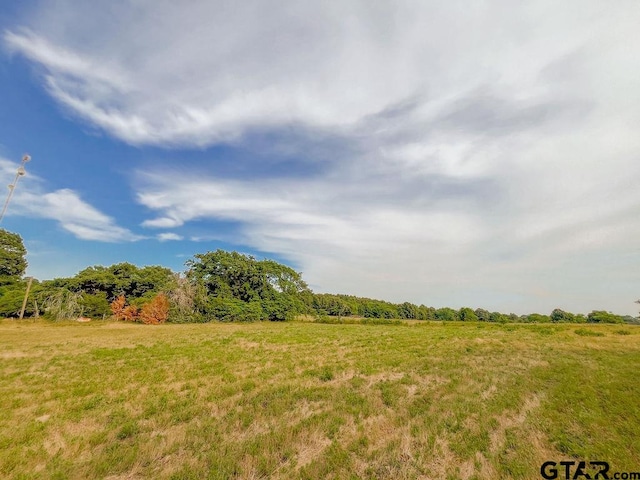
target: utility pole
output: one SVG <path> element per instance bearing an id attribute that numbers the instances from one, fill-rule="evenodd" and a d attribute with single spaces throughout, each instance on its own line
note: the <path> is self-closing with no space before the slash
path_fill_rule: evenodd
<path id="1" fill-rule="evenodd" d="M 0 223 L 1 223 L 13 194 L 16 187 L 19 179 L 26 174 L 26 169 L 25 171 L 24 165 L 32 159 L 28 154 L 24 154 L 22 158 L 21 166 L 17 170 L 16 176 L 13 182 L 8 186 L 9 190 L 9 193 L 6 199 L 4 206 L 0 215 Z"/>
<path id="2" fill-rule="evenodd" d="M 29 279 L 26 290 L 22 306 L 19 317 L 20 321 L 21 320 L 23 319 L 28 299 L 28 296 L 32 285 L 33 279 L 33 277 L 29 277 Z"/>

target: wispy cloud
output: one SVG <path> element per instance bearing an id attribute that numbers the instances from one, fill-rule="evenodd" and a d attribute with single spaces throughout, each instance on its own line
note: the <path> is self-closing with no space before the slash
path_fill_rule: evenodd
<path id="1" fill-rule="evenodd" d="M 57 221 L 62 228 L 80 239 L 107 242 L 126 242 L 139 240 L 145 237 L 135 234 L 125 228 L 118 226 L 115 221 L 83 200 L 77 192 L 69 189 L 61 189 L 50 192 L 46 192 L 43 181 L 36 176 L 29 174 L 21 182 L 14 195 L 8 215 L 18 214 Z M 7 179 L 14 175 L 18 165 L 0 158 L 0 171 L 2 178 Z"/>
<path id="2" fill-rule="evenodd" d="M 84 121 L 127 143 L 197 149 L 226 142 L 248 153 L 247 168 L 238 176 L 219 174 L 214 161 L 208 170 L 191 166 L 186 152 L 181 170 L 158 164 L 137 175 L 138 202 L 157 213 L 142 226 L 166 230 L 204 219 L 238 223 L 238 242 L 285 255 L 298 263 L 312 283 L 324 289 L 449 305 L 465 304 L 517 310 L 615 308 L 632 295 L 629 279 L 640 266 L 634 239 L 640 234 L 640 161 L 640 57 L 632 46 L 640 43 L 640 8 L 635 0 L 617 2 L 536 0 L 525 4 L 499 0 L 472 5 L 450 2 L 399 1 L 279 2 L 278 7 L 256 0 L 238 3 L 195 1 L 187 8 L 177 2 L 121 1 L 87 5 L 73 0 L 60 0 L 50 7 L 44 4 L 27 26 L 3 33 L 5 46 L 39 66 L 44 85 L 56 101 Z M 299 175 L 260 175 L 252 167 L 267 156 L 272 161 L 314 165 Z M 156 238 L 170 240 L 166 231 Z"/>
<path id="3" fill-rule="evenodd" d="M 580 48 L 587 48 L 594 61 L 573 66 L 589 75 L 607 60 L 602 44 L 615 48 L 620 63 L 633 57 L 611 43 L 635 30 L 633 2 L 618 4 L 616 8 L 601 9 L 598 2 L 569 2 L 560 7 L 542 0 L 529 7 L 498 1 L 482 7 L 460 9 L 411 0 L 370 4 L 353 0 L 338 3 L 286 1 L 275 8 L 256 0 L 231 7 L 222 2 L 193 1 L 188 9 L 170 2 L 111 2 L 86 8 L 72 0 L 64 0 L 51 7 L 44 6 L 28 27 L 4 32 L 4 45 L 43 67 L 47 89 L 62 104 L 86 120 L 133 144 L 203 145 L 232 140 L 249 131 L 298 124 L 326 128 L 344 128 L 411 98 L 423 98 L 418 114 L 424 114 L 441 99 L 455 97 L 480 85 L 493 84 L 519 92 L 525 108 L 528 99 L 545 94 L 555 73 L 551 67 Z M 544 108 L 524 109 L 516 115 L 490 117 L 501 106 L 489 99 L 483 104 L 461 105 L 450 119 L 457 127 L 516 128 L 523 123 L 535 122 L 548 113 Z M 536 79 L 542 71 L 548 72 L 545 85 Z M 593 83 L 590 88 L 607 88 Z"/>

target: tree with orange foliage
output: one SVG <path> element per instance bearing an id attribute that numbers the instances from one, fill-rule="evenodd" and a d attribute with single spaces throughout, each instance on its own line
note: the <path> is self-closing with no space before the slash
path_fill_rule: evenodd
<path id="1" fill-rule="evenodd" d="M 127 321 L 135 322 L 139 319 L 138 312 L 139 314 L 137 306 L 129 305 L 123 309 L 122 314 L 122 320 Z"/>
<path id="2" fill-rule="evenodd" d="M 124 320 L 124 313 L 126 302 L 124 295 L 119 295 L 112 303 L 111 301 L 110 307 L 113 314 L 117 320 Z"/>
<path id="3" fill-rule="evenodd" d="M 119 295 L 110 305 L 111 311 L 117 320 L 126 321 L 134 321 L 138 320 L 138 310 L 136 306 L 130 305 L 126 305 L 126 299 L 124 295 Z"/>
<path id="4" fill-rule="evenodd" d="M 167 321 L 169 314 L 169 301 L 164 294 L 160 293 L 154 297 L 151 301 L 142 306 L 142 308 L 139 314 L 139 319 L 146 324 L 160 324 Z"/>

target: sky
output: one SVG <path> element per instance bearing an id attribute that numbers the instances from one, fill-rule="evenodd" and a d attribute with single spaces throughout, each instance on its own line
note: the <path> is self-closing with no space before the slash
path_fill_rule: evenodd
<path id="1" fill-rule="evenodd" d="M 21 235 L 28 250 L 28 274 L 42 279 L 73 275 L 85 267 L 126 261 L 139 265 L 163 265 L 180 272 L 191 256 L 220 248 L 278 260 L 297 269 L 315 292 L 342 293 L 438 307 L 473 307 L 508 313 L 550 313 L 555 307 L 581 314 L 599 309 L 637 316 L 640 288 L 640 1 L 528 1 L 342 0 L 338 1 L 118 0 L 91 3 L 78 0 L 0 2 L 0 174 L 6 185 L 12 182 L 24 153 L 32 155 L 0 226 Z"/>

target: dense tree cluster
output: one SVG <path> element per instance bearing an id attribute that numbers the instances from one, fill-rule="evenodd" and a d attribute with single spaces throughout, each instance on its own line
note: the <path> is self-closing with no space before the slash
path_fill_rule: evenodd
<path id="1" fill-rule="evenodd" d="M 42 282 L 34 281 L 26 306 L 25 315 L 30 316 L 43 314 L 55 319 L 70 318 L 81 316 L 96 318 L 104 318 L 112 314 L 110 305 L 118 296 L 123 295 L 130 299 L 137 308 L 150 301 L 159 293 L 168 290 L 174 281 L 175 274 L 169 269 L 159 266 L 138 267 L 129 263 L 119 263 L 109 267 L 99 266 L 89 267 L 81 271 L 73 277 L 56 279 Z M 14 277 L 0 287 L 0 316 L 17 316 L 22 304 L 27 284 L 21 277 L 23 270 L 18 277 Z"/>
<path id="2" fill-rule="evenodd" d="M 344 295 L 322 294 L 313 294 L 313 308 L 315 313 L 323 315 L 336 316 L 358 316 L 366 318 L 428 320 L 447 321 L 476 321 L 504 323 L 509 322 L 540 323 L 613 323 L 634 322 L 634 317 L 625 317 L 602 311 L 594 311 L 587 316 L 566 312 L 560 309 L 556 309 L 549 315 L 535 313 L 526 315 L 506 314 L 494 312 L 479 308 L 474 310 L 466 306 L 458 310 L 447 307 L 436 308 L 413 304 L 406 302 L 398 304 L 366 298 Z"/>
<path id="3" fill-rule="evenodd" d="M 26 316 L 43 314 L 54 319 L 73 318 L 81 315 L 96 318 L 114 317 L 121 320 L 155 324 L 167 321 L 179 323 L 221 321 L 289 320 L 300 314 L 314 315 L 319 318 L 338 317 L 357 317 L 386 320 L 397 319 L 476 322 L 581 323 L 634 323 L 639 321 L 632 317 L 623 317 L 604 311 L 594 311 L 586 316 L 555 309 L 548 315 L 536 313 L 521 316 L 465 307 L 458 310 L 446 307 L 436 308 L 406 302 L 397 304 L 380 300 L 339 294 L 316 294 L 311 291 L 298 273 L 289 267 L 272 260 L 258 260 L 254 256 L 218 250 L 196 255 L 187 262 L 185 274 L 177 274 L 162 266 L 138 267 L 129 263 L 119 263 L 108 267 L 96 266 L 85 268 L 73 277 L 34 283 L 27 302 Z M 26 283 L 22 277 L 26 268 L 26 252 L 20 236 L 0 229 L 0 316 L 17 316 L 22 304 Z"/>
<path id="4" fill-rule="evenodd" d="M 188 297 L 185 287 L 191 292 L 192 298 L 189 302 L 192 307 L 192 316 L 201 321 L 216 319 L 224 321 L 259 320 L 265 319 L 278 321 L 291 319 L 295 315 L 308 312 L 308 305 L 311 293 L 299 273 L 286 266 L 271 260 L 257 260 L 253 256 L 219 250 L 202 254 L 196 254 L 193 259 L 188 261 L 185 280 L 172 292 L 172 296 Z"/>

